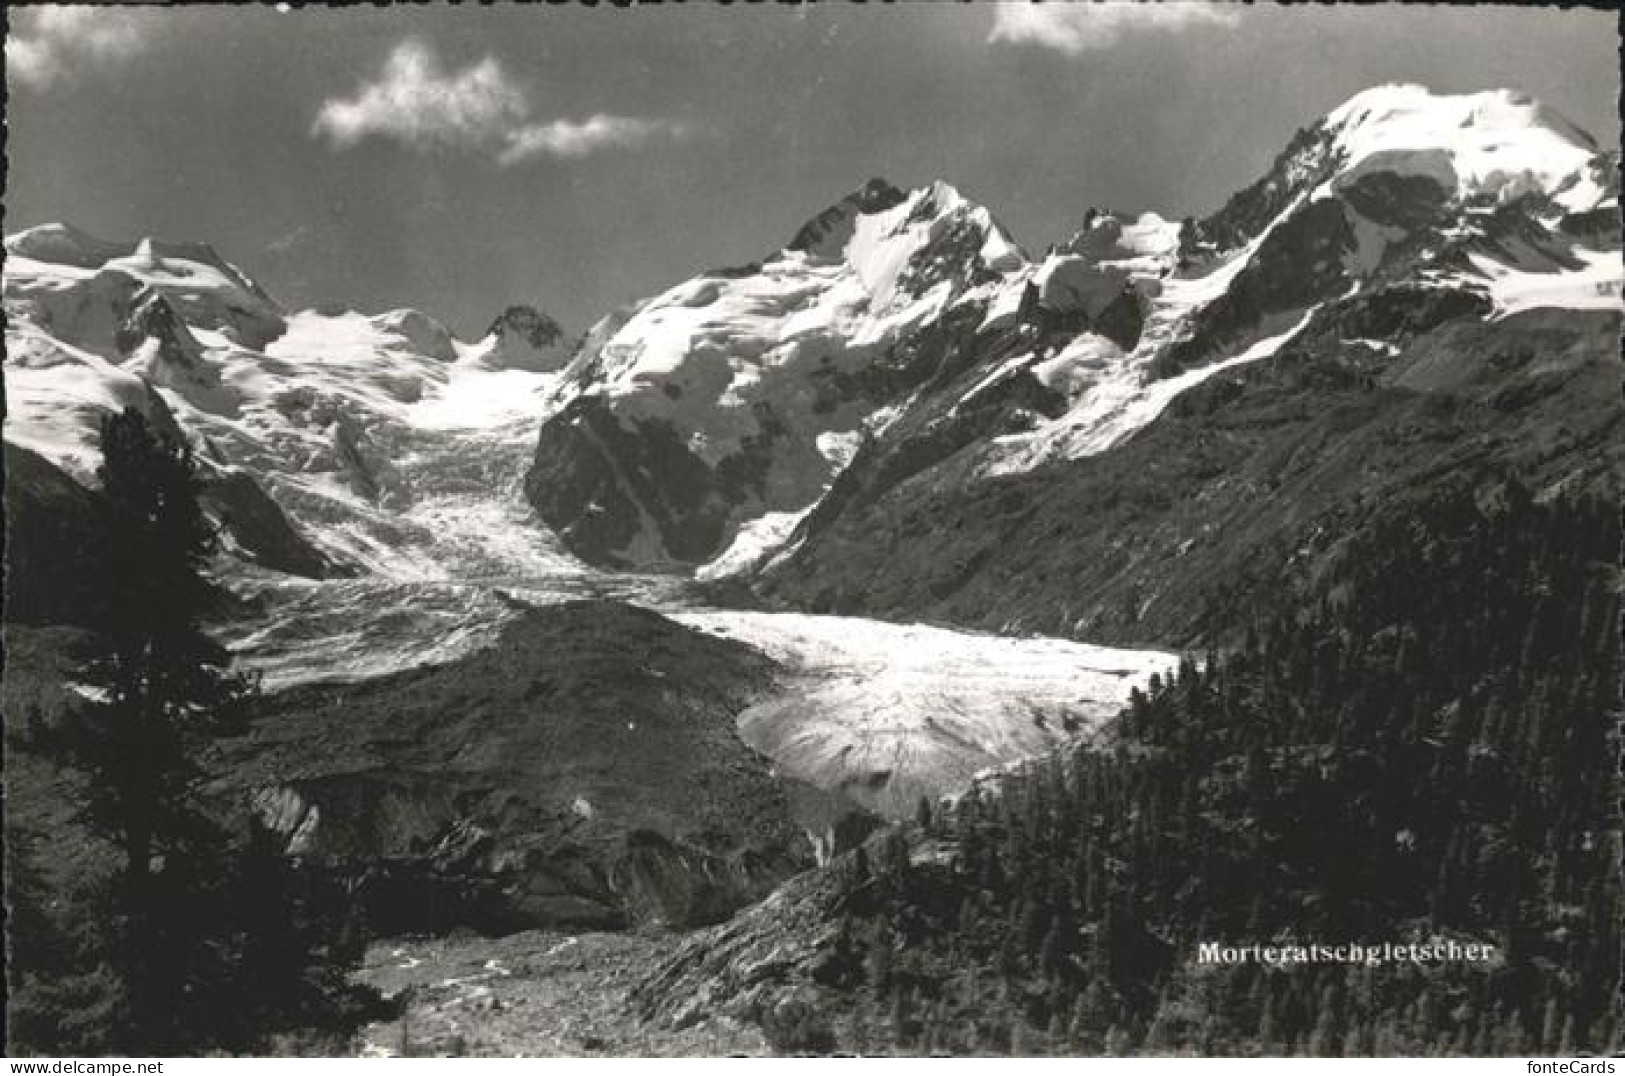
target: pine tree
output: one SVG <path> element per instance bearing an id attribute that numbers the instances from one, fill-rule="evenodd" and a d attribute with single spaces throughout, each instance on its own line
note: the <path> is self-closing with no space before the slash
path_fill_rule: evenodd
<path id="1" fill-rule="evenodd" d="M 203 735 L 232 719 L 250 686 L 227 671 L 228 655 L 198 627 L 211 594 L 201 574 L 216 540 L 198 502 L 198 481 L 189 447 L 152 433 L 140 412 L 128 409 L 104 419 L 101 429 L 103 499 L 107 536 L 105 649 L 81 674 L 99 698 L 67 721 L 56 743 L 63 760 L 85 772 L 90 790 L 84 821 L 121 852 L 106 914 L 113 933 L 109 961 L 124 987 L 118 1035 L 129 1049 L 178 1053 L 200 1026 L 194 1008 L 212 995 L 205 985 L 224 974 L 219 951 L 198 928 L 210 880 L 219 878 L 226 853 L 226 839 L 201 805 L 202 772 L 194 761 Z"/>
<path id="2" fill-rule="evenodd" d="M 99 934 L 93 945 L 112 982 L 110 1011 L 98 1017 L 110 1051 L 169 1055 L 211 1050 L 260 1050 L 271 1031 L 300 1024 L 332 1024 L 354 995 L 344 972 L 360 959 L 361 940 L 340 921 L 338 900 L 316 901 L 300 882 L 267 833 L 239 848 L 214 819 L 202 796 L 203 771 L 197 761 L 207 737 L 235 727 L 258 685 L 230 672 L 228 655 L 199 626 L 213 595 L 204 573 L 217 539 L 198 501 L 199 480 L 189 446 L 152 432 L 140 412 L 130 409 L 104 419 L 101 432 L 104 522 L 109 538 L 102 651 L 80 672 L 96 699 L 66 719 L 41 745 L 84 774 L 89 792 L 83 818 L 89 828 L 119 852 L 112 879 L 90 899 Z"/>

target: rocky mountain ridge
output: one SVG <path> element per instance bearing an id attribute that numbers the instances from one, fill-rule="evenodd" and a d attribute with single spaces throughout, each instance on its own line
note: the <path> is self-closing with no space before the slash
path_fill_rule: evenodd
<path id="1" fill-rule="evenodd" d="M 977 456 L 951 479 L 1015 473 L 1103 453 L 1143 430 L 1181 392 L 1234 366 L 1261 362 L 1342 308 L 1380 306 L 1417 325 L 1448 317 L 1487 320 L 1541 307 L 1617 313 L 1620 284 L 1617 163 L 1586 134 L 1528 97 L 1509 91 L 1443 97 L 1412 85 L 1369 89 L 1298 134 L 1263 178 L 1202 221 L 1091 211 L 1081 231 L 1035 260 L 1013 246 L 988 212 L 941 184 L 906 193 L 877 179 L 808 222 L 788 248 L 759 265 L 694 279 L 601 325 L 561 379 L 525 486 L 527 498 L 573 552 L 594 563 L 739 575 L 803 546 L 848 500 L 855 477 L 892 484 L 964 452 Z M 1415 327 L 1374 340 L 1378 349 L 1403 346 Z"/>
<path id="2" fill-rule="evenodd" d="M 88 489 L 95 486 L 97 424 L 102 414 L 135 405 L 155 425 L 192 441 L 232 551 L 250 565 L 314 577 L 372 571 L 445 574 L 444 557 L 458 557 L 445 531 L 446 508 L 491 500 L 490 475 L 474 479 L 433 466 L 435 443 L 456 435 L 484 439 L 496 449 L 530 439 L 529 429 L 514 429 L 570 348 L 559 325 L 529 307 L 509 307 L 480 342 L 464 344 L 426 313 L 406 309 L 371 315 L 336 309 L 287 312 L 257 283 L 205 245 L 148 239 L 126 244 L 103 241 L 67 225 L 43 225 L 7 238 L 5 264 L 7 444 L 34 453 Z M 500 451 L 486 457 L 500 470 Z"/>
<path id="3" fill-rule="evenodd" d="M 1001 364 L 993 387 L 1030 402 L 1045 366 L 981 330 L 948 332 L 940 347 L 960 356 L 961 379 L 919 399 L 844 471 L 754 585 L 772 600 L 845 614 L 921 617 L 1003 631 L 1037 631 L 1102 641 L 1183 644 L 1205 633 L 1189 597 L 1261 543 L 1285 549 L 1342 503 L 1378 508 L 1388 496 L 1457 473 L 1516 473 L 1547 491 L 1616 481 L 1620 472 L 1617 370 L 1621 274 L 1617 158 L 1598 154 L 1588 136 L 1516 93 L 1437 97 L 1415 87 L 1386 87 L 1360 95 L 1294 139 L 1267 176 L 1205 221 L 1182 224 L 1176 266 L 1162 281 L 1138 345 L 1125 360 L 1095 361 L 1090 386 L 1052 420 L 1033 419 L 1034 405 L 989 419 L 985 363 Z"/>

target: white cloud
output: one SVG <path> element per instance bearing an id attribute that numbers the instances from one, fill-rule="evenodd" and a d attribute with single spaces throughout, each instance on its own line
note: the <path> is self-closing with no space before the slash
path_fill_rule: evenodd
<path id="1" fill-rule="evenodd" d="M 317 116 L 313 130 L 327 137 L 336 148 L 348 148 L 373 135 L 392 139 L 418 151 L 440 147 L 476 147 L 496 140 L 526 117 L 529 105 L 522 90 L 510 80 L 497 61 L 489 57 L 455 74 L 447 73 L 434 53 L 422 43 L 408 40 L 399 45 L 386 62 L 378 79 L 364 86 L 353 99 L 326 101 Z"/>
<path id="2" fill-rule="evenodd" d="M 142 11 L 114 10 L 107 7 L 58 6 L 17 13 L 13 32 L 4 43 L 7 76 L 17 84 L 41 91 L 60 83 L 70 83 L 89 71 L 112 72 L 119 70 L 148 47 L 151 22 Z"/>
<path id="3" fill-rule="evenodd" d="M 1114 0 L 1107 2 L 1045 3 L 1002 3 L 997 6 L 989 41 L 1032 44 L 1052 48 L 1073 56 L 1092 50 L 1109 48 L 1126 36 L 1143 32 L 1176 33 L 1198 25 L 1232 26 L 1239 17 L 1236 3 L 1201 0 Z"/>
<path id="4" fill-rule="evenodd" d="M 632 149 L 662 138 L 683 138 L 689 131 L 686 125 L 663 120 L 596 114 L 581 122 L 563 119 L 532 121 L 533 108 L 525 89 L 511 78 L 496 59 L 489 56 L 456 72 L 449 72 L 430 48 L 419 41 L 403 41 L 386 61 L 378 78 L 362 87 L 352 98 L 327 100 L 318 112 L 312 131 L 338 149 L 347 149 L 371 137 L 388 139 L 416 152 L 452 148 L 492 153 L 500 164 L 509 165 L 538 157 L 579 158 L 603 149 Z"/>
<path id="5" fill-rule="evenodd" d="M 661 139 L 682 139 L 690 133 L 688 125 L 676 122 L 599 114 L 595 114 L 581 123 L 565 119 L 529 125 L 509 133 L 506 145 L 498 157 L 503 164 L 511 164 L 536 156 L 580 158 L 602 149 L 633 149 Z"/>

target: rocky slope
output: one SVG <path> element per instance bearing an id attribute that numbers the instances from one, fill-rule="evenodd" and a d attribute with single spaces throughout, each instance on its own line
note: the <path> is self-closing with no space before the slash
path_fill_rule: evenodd
<path id="1" fill-rule="evenodd" d="M 723 1016 L 674 1031 L 642 1021 L 628 999 L 629 990 L 683 935 L 644 932 L 574 933 L 527 931 L 498 938 L 472 937 L 390 939 L 372 947 L 360 977 L 400 1005 L 398 1015 L 363 1029 L 356 1052 L 365 1057 L 712 1057 L 765 1056 L 773 1052 L 757 1026 Z"/>
<path id="2" fill-rule="evenodd" d="M 1518 473 L 1543 490 L 1590 484 L 1616 491 L 1625 472 L 1625 414 L 1617 395 L 1618 314 L 1534 309 L 1495 323 L 1457 317 L 1410 338 L 1372 331 L 1417 315 L 1415 300 L 1402 296 L 1394 307 L 1354 300 L 1323 313 L 1271 362 L 1217 376 L 1187 393 L 1141 434 L 1102 453 L 1007 474 L 978 475 L 974 458 L 956 458 L 898 481 L 873 480 L 855 466 L 841 512 L 811 520 L 801 546 L 758 584 L 768 595 L 799 606 L 847 615 L 922 616 L 994 630 L 1044 633 L 1109 642 L 1196 643 L 1206 632 L 1192 597 L 1214 580 L 1231 578 L 1259 547 L 1280 547 L 1283 557 L 1333 509 L 1352 504 L 1371 511 L 1396 494 L 1463 473 Z"/>
<path id="3" fill-rule="evenodd" d="M 745 646 L 697 634 L 658 615 L 616 603 L 577 602 L 525 612 L 507 625 L 495 645 L 454 661 L 354 683 L 300 686 L 265 697 L 247 735 L 220 745 L 220 786 L 250 797 L 259 813 L 287 838 L 290 852 L 328 863 L 349 876 L 376 929 L 387 932 L 442 931 L 460 924 L 490 931 L 541 925 L 623 926 L 639 922 L 683 926 L 718 920 L 814 862 L 814 841 L 840 821 L 834 803 L 771 773 L 770 763 L 739 740 L 733 717 L 771 688 L 774 663 Z"/>

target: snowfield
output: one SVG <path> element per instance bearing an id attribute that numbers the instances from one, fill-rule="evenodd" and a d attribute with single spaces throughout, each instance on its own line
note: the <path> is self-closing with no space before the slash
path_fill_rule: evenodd
<path id="1" fill-rule="evenodd" d="M 263 290 L 205 246 L 145 239 L 135 244 L 107 243 L 66 226 L 46 225 L 9 238 L 6 264 L 8 440 L 36 452 L 87 486 L 94 484 L 100 416 L 133 405 L 166 426 L 172 421 L 192 439 L 205 468 L 221 472 L 243 467 L 267 489 L 315 547 L 339 564 L 385 577 L 417 580 L 552 572 L 569 561 L 516 492 L 557 374 L 538 369 L 562 360 L 498 330 L 472 345 L 456 340 L 442 324 L 419 311 L 285 313 Z"/>
<path id="2" fill-rule="evenodd" d="M 1593 208 L 1604 195 L 1588 168 L 1598 149 L 1591 136 L 1526 94 L 1503 90 L 1463 95 L 1436 95 L 1420 85 L 1399 84 L 1376 87 L 1358 94 L 1327 116 L 1327 126 L 1335 132 L 1335 149 L 1345 163 L 1325 189 L 1341 189 L 1372 173 L 1427 176 L 1458 198 L 1485 197 L 1504 203 L 1524 194 L 1542 192 L 1570 211 Z"/>
<path id="3" fill-rule="evenodd" d="M 1172 378 L 1153 380 L 1148 374 L 1153 363 L 1201 307 L 1222 297 L 1238 274 L 1248 265 L 1275 226 L 1298 206 L 1294 203 L 1245 247 L 1213 264 L 1186 271 L 1175 270 L 1174 250 L 1163 243 L 1155 255 L 1163 260 L 1157 271 L 1156 287 L 1139 341 L 1128 354 L 1091 334 L 1082 334 L 1053 358 L 1041 363 L 1030 353 L 1010 359 L 1010 371 L 1030 367 L 1037 376 L 1051 384 L 1063 379 L 1074 402 L 1067 413 L 1026 433 L 998 437 L 981 472 L 989 476 L 1023 472 L 1057 459 L 1076 459 L 1105 452 L 1154 420 L 1178 394 L 1228 368 L 1272 356 L 1308 322 L 1312 309 L 1285 331 L 1259 337 L 1236 354 Z"/>
<path id="4" fill-rule="evenodd" d="M 1546 307 L 1583 310 L 1588 309 L 1618 310 L 1622 308 L 1622 291 L 1625 287 L 1625 264 L 1620 251 L 1605 251 L 1576 247 L 1570 252 L 1581 261 L 1581 268 L 1528 270 L 1475 255 L 1471 256 L 1475 266 L 1488 281 L 1488 290 L 1495 304 L 1498 318 L 1525 310 Z"/>

